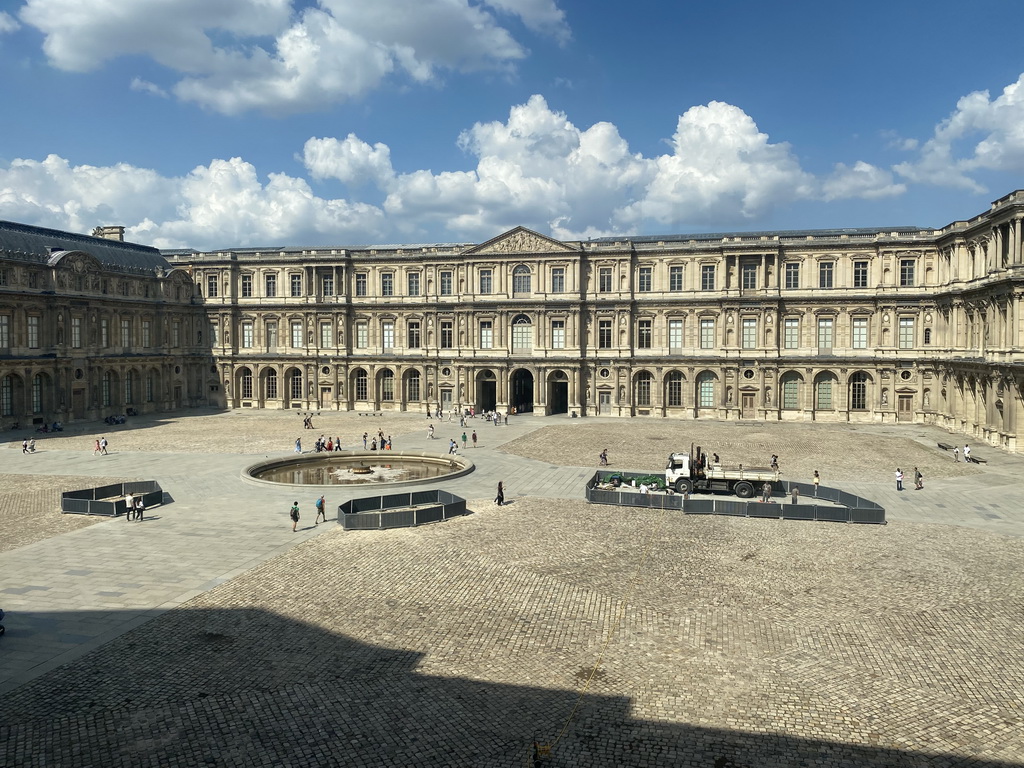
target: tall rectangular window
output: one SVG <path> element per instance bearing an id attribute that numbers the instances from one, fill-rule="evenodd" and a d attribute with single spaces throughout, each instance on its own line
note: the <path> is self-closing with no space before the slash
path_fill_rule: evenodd
<path id="1" fill-rule="evenodd" d="M 411 349 L 417 349 L 421 347 L 421 328 L 420 321 L 409 321 L 407 324 L 407 347 Z"/>
<path id="2" fill-rule="evenodd" d="M 610 267 L 601 267 L 599 270 L 598 291 L 604 293 L 613 291 L 612 268 Z"/>
<path id="3" fill-rule="evenodd" d="M 0 349 L 8 349 L 11 345 L 10 341 L 11 331 L 10 320 L 12 319 L 7 315 L 0 315 Z"/>
<path id="4" fill-rule="evenodd" d="M 241 297 L 246 298 L 252 297 L 253 293 L 253 282 L 251 274 L 246 274 L 241 276 L 241 283 L 240 285 Z"/>
<path id="5" fill-rule="evenodd" d="M 915 259 L 904 259 L 900 261 L 900 287 L 910 287 L 915 285 Z"/>
<path id="6" fill-rule="evenodd" d="M 393 351 L 395 344 L 394 332 L 395 332 L 394 322 L 389 320 L 390 321 L 383 321 L 381 326 L 382 332 L 382 348 L 386 351 Z"/>
<path id="7" fill-rule="evenodd" d="M 491 269 L 481 269 L 479 273 L 479 292 L 482 294 L 491 294 L 493 290 L 493 274 Z"/>
<path id="8" fill-rule="evenodd" d="M 556 267 L 551 269 L 551 293 L 561 293 L 565 291 L 565 269 L 561 267 Z"/>
<path id="9" fill-rule="evenodd" d="M 71 344 L 72 348 L 82 348 L 82 317 L 72 317 L 71 322 Z"/>
<path id="10" fill-rule="evenodd" d="M 784 285 L 786 290 L 795 290 L 800 288 L 800 262 L 787 262 L 785 265 L 785 280 Z"/>
<path id="11" fill-rule="evenodd" d="M 818 318 L 818 345 L 819 351 L 831 351 L 833 344 L 833 318 Z"/>
<path id="12" fill-rule="evenodd" d="M 450 271 L 442 271 L 440 274 L 440 295 L 448 296 L 453 294 L 453 273 Z"/>
<path id="13" fill-rule="evenodd" d="M 598 325 L 598 348 L 603 349 L 608 349 L 612 347 L 612 321 L 609 319 L 601 319 Z"/>
<path id="14" fill-rule="evenodd" d="M 442 321 L 440 324 L 440 347 L 445 349 L 453 347 L 453 321 Z"/>
<path id="15" fill-rule="evenodd" d="M 669 347 L 670 351 L 675 352 L 681 351 L 683 346 L 683 319 L 670 319 L 668 323 L 668 327 Z"/>
<path id="16" fill-rule="evenodd" d="M 829 378 L 820 378 L 816 384 L 816 408 L 819 410 L 833 410 L 833 399 L 832 380 Z"/>
<path id="17" fill-rule="evenodd" d="M 362 272 L 355 275 L 355 295 L 358 297 L 365 297 L 367 294 L 367 282 L 368 278 L 367 274 Z"/>
<path id="18" fill-rule="evenodd" d="M 218 277 L 215 275 L 207 275 L 207 297 L 212 298 L 218 296 Z"/>
<path id="19" fill-rule="evenodd" d="M 711 291 L 715 290 L 715 265 L 711 264 L 706 264 L 701 266 L 701 291 Z"/>
<path id="20" fill-rule="evenodd" d="M 335 295 L 335 281 L 333 275 L 323 275 L 321 279 L 321 285 L 322 295 L 326 297 L 330 297 Z"/>
<path id="21" fill-rule="evenodd" d="M 564 349 L 566 344 L 565 321 L 560 319 L 551 321 L 551 334 L 552 332 L 551 347 L 554 349 Z"/>
<path id="22" fill-rule="evenodd" d="M 757 346 L 757 318 L 742 318 L 742 332 L 741 343 L 743 349 L 755 349 Z"/>
<path id="23" fill-rule="evenodd" d="M 833 288 L 834 266 L 834 262 L 821 262 L 819 265 L 819 288 L 824 289 L 829 289 Z"/>
<path id="24" fill-rule="evenodd" d="M 151 329 L 151 321 L 147 320 L 142 320 L 142 347 L 147 349 L 152 346 Z M 211 337 L 211 344 L 215 344 L 217 340 L 213 337 Z M 214 324 L 213 329 L 217 328 Z"/>
<path id="25" fill-rule="evenodd" d="M 329 322 L 322 322 L 320 325 L 320 348 L 329 348 L 333 346 L 333 324 Z"/>
<path id="26" fill-rule="evenodd" d="M 637 288 L 638 292 L 648 292 L 652 291 L 652 282 L 653 268 L 648 266 L 640 267 L 638 271 L 638 283 Z"/>
<path id="27" fill-rule="evenodd" d="M 120 322 L 120 340 L 122 348 L 129 348 L 131 345 L 131 323 L 129 319 L 123 318 Z M 174 335 L 177 337 L 172 340 L 172 346 L 177 348 L 180 344 L 180 331 Z M 180 329 L 180 322 L 175 320 L 174 325 L 175 329 Z"/>
<path id="28" fill-rule="evenodd" d="M 265 277 L 265 297 L 276 297 L 277 275 L 275 274 L 267 274 Z"/>
<path id="29" fill-rule="evenodd" d="M 790 376 L 782 381 L 782 408 L 786 410 L 796 410 L 799 406 L 799 380 L 794 376 Z"/>
<path id="30" fill-rule="evenodd" d="M 242 323 L 242 337 L 241 348 L 252 348 L 254 345 L 254 325 L 250 322 Z"/>
<path id="31" fill-rule="evenodd" d="M 755 263 L 743 263 L 741 266 L 741 285 L 743 290 L 753 290 L 757 289 L 759 264 Z"/>
<path id="32" fill-rule="evenodd" d="M 480 321 L 480 347 L 483 349 L 489 349 L 493 348 L 493 330 L 492 321 L 488 320 L 484 321 Z"/>
<path id="33" fill-rule="evenodd" d="M 852 319 L 852 331 L 851 346 L 855 349 L 866 349 L 868 345 L 868 318 L 856 317 Z"/>
<path id="34" fill-rule="evenodd" d="M 290 297 L 300 297 L 303 295 L 302 286 L 302 274 L 294 273 L 290 275 Z"/>
<path id="35" fill-rule="evenodd" d="M 700 320 L 700 348 L 705 349 L 712 349 L 715 345 L 715 323 L 714 319 L 705 318 Z"/>
<path id="36" fill-rule="evenodd" d="M 679 265 L 675 266 L 671 266 L 669 270 L 669 290 L 676 292 L 683 290 L 684 272 L 683 266 Z"/>
<path id="37" fill-rule="evenodd" d="M 648 349 L 652 348 L 653 341 L 652 324 L 652 320 L 648 319 L 643 319 L 638 321 L 637 328 L 637 347 L 641 349 Z"/>
<path id="38" fill-rule="evenodd" d="M 799 330 L 799 318 L 785 318 L 784 323 L 784 349 L 798 349 L 800 345 Z"/>
<path id="39" fill-rule="evenodd" d="M 381 273 L 381 295 L 387 297 L 394 296 L 394 274 L 389 272 Z"/>
<path id="40" fill-rule="evenodd" d="M 358 322 L 356 325 L 356 348 L 361 349 L 366 349 L 368 346 L 368 324 L 365 322 Z"/>
<path id="41" fill-rule="evenodd" d="M 859 289 L 868 288 L 868 261 L 855 261 L 853 264 L 853 287 Z"/>
<path id="42" fill-rule="evenodd" d="M 407 296 L 420 296 L 420 272 L 407 272 Z"/>
<path id="43" fill-rule="evenodd" d="M 100 323 L 100 344 L 101 348 L 105 349 L 109 347 L 110 334 L 109 333 L 109 320 L 106 318 L 101 318 Z"/>
<path id="44" fill-rule="evenodd" d="M 914 318 L 910 317 L 899 317 L 898 344 L 900 349 L 912 349 L 915 345 L 915 323 Z"/>
<path id="45" fill-rule="evenodd" d="M 513 351 L 527 351 L 532 349 L 533 335 L 533 325 L 527 322 L 514 322 L 511 329 L 512 335 L 512 347 Z"/>
<path id="46" fill-rule="evenodd" d="M 290 326 L 291 332 L 291 348 L 303 348 L 303 342 L 302 321 L 292 321 Z"/>

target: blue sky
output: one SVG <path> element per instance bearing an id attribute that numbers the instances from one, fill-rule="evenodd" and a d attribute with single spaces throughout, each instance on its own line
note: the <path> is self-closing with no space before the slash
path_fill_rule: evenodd
<path id="1" fill-rule="evenodd" d="M 129 239 L 165 248 L 480 241 L 519 224 L 566 240 L 611 235 L 896 225 L 940 226 L 984 212 L 991 201 L 1024 184 L 1024 4 L 1003 0 L 908 2 L 811 3 L 518 0 L 5 0 L 0 3 L 0 94 L 6 115 L 0 126 L 0 218 L 82 232 L 101 224 L 125 224 Z"/>

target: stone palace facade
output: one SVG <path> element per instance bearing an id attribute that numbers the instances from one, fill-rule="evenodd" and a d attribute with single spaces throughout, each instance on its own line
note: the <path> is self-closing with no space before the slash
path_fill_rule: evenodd
<path id="1" fill-rule="evenodd" d="M 482 244 L 395 245 L 351 248 L 238 248 L 214 252 L 164 251 L 152 275 L 100 278 L 105 290 L 81 290 L 70 254 L 35 265 L 35 289 L 4 249 L 6 284 L 0 282 L 0 380 L 12 395 L 0 400 L 2 420 L 50 413 L 70 419 L 123 410 L 134 382 L 129 396 L 146 411 L 203 403 L 233 408 L 426 412 L 427 407 L 493 409 L 519 413 L 767 420 L 934 423 L 1015 451 L 1024 377 L 1022 298 L 1024 291 L 1024 191 L 998 199 L 985 214 L 938 229 L 877 228 L 609 238 L 564 243 L 519 227 Z M 46 330 L 45 345 L 29 345 L 33 312 Z M 45 283 L 56 296 L 52 310 L 32 301 Z M 87 330 L 85 347 L 74 346 L 74 324 Z M 35 393 L 35 375 L 42 375 L 42 400 Z M 126 315 L 129 342 L 120 342 Z M 107 316 L 107 338 L 96 324 Z M 98 260 L 94 270 L 114 269 Z"/>

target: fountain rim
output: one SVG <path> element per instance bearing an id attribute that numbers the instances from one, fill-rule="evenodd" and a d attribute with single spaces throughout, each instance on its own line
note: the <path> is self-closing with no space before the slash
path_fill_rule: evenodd
<path id="1" fill-rule="evenodd" d="M 241 472 L 241 478 L 249 483 L 277 488 L 328 488 L 365 487 L 369 484 L 343 484 L 321 483 L 317 484 L 285 483 L 255 477 L 252 473 L 288 465 L 318 462 L 333 458 L 360 458 L 371 460 L 375 463 L 386 463 L 383 458 L 401 458 L 426 459 L 430 463 L 455 462 L 459 467 L 451 473 L 437 477 L 372 483 L 373 487 L 388 488 L 436 483 L 458 478 L 475 471 L 475 463 L 467 457 L 461 455 L 439 454 L 426 451 L 377 451 L 346 450 L 327 453 L 294 454 L 273 459 L 266 459 L 244 467 Z"/>

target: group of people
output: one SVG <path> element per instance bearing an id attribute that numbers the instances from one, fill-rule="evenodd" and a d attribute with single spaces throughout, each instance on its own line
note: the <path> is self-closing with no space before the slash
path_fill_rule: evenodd
<path id="1" fill-rule="evenodd" d="M 904 474 L 901 468 L 897 467 L 895 471 L 895 479 L 897 491 L 903 491 Z M 915 484 L 914 489 L 917 490 L 923 489 L 923 476 L 918 467 L 914 467 L 914 480 Z"/>
<path id="2" fill-rule="evenodd" d="M 325 440 L 324 435 L 321 435 L 314 444 L 314 451 L 318 453 L 326 451 L 331 452 L 337 450 L 341 450 L 340 441 L 340 436 L 333 439 L 328 435 Z"/>
<path id="3" fill-rule="evenodd" d="M 369 433 L 365 431 L 362 437 L 363 449 L 366 450 L 368 449 L 373 451 L 380 450 L 392 450 L 392 441 L 390 435 L 385 438 L 383 431 L 379 430 L 377 436 L 370 438 Z"/>
<path id="4" fill-rule="evenodd" d="M 963 458 L 965 462 L 969 463 L 972 461 L 971 454 L 971 449 L 968 443 L 963 446 Z M 954 446 L 953 449 L 954 462 L 960 462 L 960 450 L 958 446 Z"/>
<path id="5" fill-rule="evenodd" d="M 22 446 L 23 450 L 23 454 L 32 453 L 36 453 L 36 442 L 34 438 L 27 438 L 23 440 Z"/>
<path id="6" fill-rule="evenodd" d="M 108 455 L 108 443 L 106 437 L 102 437 L 95 440 L 94 445 L 93 455 Z"/>
<path id="7" fill-rule="evenodd" d="M 326 513 L 326 507 L 325 496 L 321 495 L 314 503 L 317 513 L 314 521 L 314 525 L 318 525 L 320 521 L 327 522 Z M 297 526 L 300 519 L 300 513 L 298 501 L 296 499 L 289 511 L 289 517 L 293 525 L 292 531 L 297 533 Z"/>
<path id="8" fill-rule="evenodd" d="M 125 521 L 142 521 L 144 513 L 144 501 L 142 496 L 138 496 L 128 493 L 124 498 L 126 509 Z"/>

